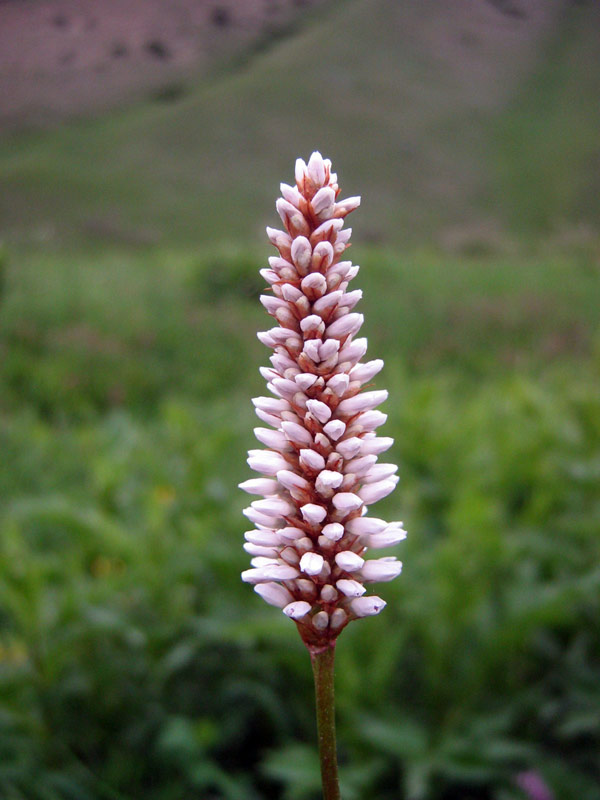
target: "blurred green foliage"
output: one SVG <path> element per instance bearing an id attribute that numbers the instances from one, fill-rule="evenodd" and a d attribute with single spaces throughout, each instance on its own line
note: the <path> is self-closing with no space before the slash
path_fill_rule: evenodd
<path id="1" fill-rule="evenodd" d="M 240 582 L 244 499 L 235 486 L 248 475 L 244 460 L 254 422 L 249 398 L 263 390 L 256 369 L 268 357 L 254 334 L 269 323 L 255 297 L 262 252 L 127 249 L 56 256 L 16 251 L 8 262 L 1 328 L 0 595 L 0 795 L 8 800 L 261 800 L 314 800 L 320 796 L 309 662 L 293 626 Z M 539 770 L 559 800 L 595 800 L 600 779 L 600 639 L 597 622 L 600 612 L 600 377 L 598 373 L 598 286 L 595 251 L 450 258 L 433 250 L 408 252 L 402 257 L 364 248 L 360 275 L 370 352 L 387 360 L 379 384 L 390 388 L 386 433 L 397 439 L 390 458 L 400 463 L 401 487 L 376 513 L 405 520 L 411 535 L 399 553 L 406 563 L 402 578 L 382 590 L 389 604 L 382 617 L 353 624 L 339 641 L 337 674 L 339 737 L 344 799 L 521 800 L 515 777 L 521 770 Z"/>

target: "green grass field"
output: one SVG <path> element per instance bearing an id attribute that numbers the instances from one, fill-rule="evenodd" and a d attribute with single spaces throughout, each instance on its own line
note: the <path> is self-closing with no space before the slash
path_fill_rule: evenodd
<path id="1" fill-rule="evenodd" d="M 529 800 L 516 783 L 520 772 L 541 773 L 557 800 L 596 800 L 599 782 L 600 616 L 600 243 L 598 231 L 598 78 L 594 3 L 574 8 L 508 101 L 488 112 L 475 111 L 406 30 L 398 45 L 383 1 L 334 3 L 314 24 L 167 106 L 150 102 L 97 118 L 0 140 L 3 247 L 0 268 L 0 797 L 9 800 L 311 800 L 319 798 L 310 668 L 294 626 L 240 583 L 245 499 L 236 484 L 248 477 L 244 451 L 253 445 L 251 397 L 264 392 L 258 370 L 269 356 L 254 334 L 269 324 L 258 300 L 268 248 L 262 240 L 262 224 L 274 224 L 278 181 L 291 179 L 294 157 L 319 145 L 334 161 L 347 194 L 362 193 L 364 205 L 352 218 L 369 354 L 387 362 L 376 386 L 390 388 L 385 434 L 396 437 L 389 459 L 400 465 L 401 483 L 376 513 L 405 521 L 410 537 L 398 552 L 405 564 L 404 576 L 381 590 L 389 605 L 380 617 L 355 624 L 340 638 L 337 675 L 339 741 L 344 800 Z M 439 194 L 427 182 L 438 169 L 446 184 Z"/>

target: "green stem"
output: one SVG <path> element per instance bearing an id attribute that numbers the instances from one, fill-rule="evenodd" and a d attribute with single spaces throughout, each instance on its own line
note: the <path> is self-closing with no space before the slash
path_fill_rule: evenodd
<path id="1" fill-rule="evenodd" d="M 323 791 L 323 800 L 341 800 L 338 776 L 336 748 L 334 685 L 334 669 L 335 641 L 328 648 L 317 650 L 309 649 L 312 664 L 315 686 L 317 722 L 319 750 Z"/>

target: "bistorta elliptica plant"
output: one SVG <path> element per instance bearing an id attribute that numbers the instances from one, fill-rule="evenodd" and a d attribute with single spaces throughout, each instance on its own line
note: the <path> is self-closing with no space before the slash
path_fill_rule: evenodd
<path id="1" fill-rule="evenodd" d="M 246 533 L 245 549 L 252 557 L 252 568 L 242 572 L 243 580 L 254 585 L 256 592 L 294 621 L 311 655 L 315 675 L 322 773 L 326 800 L 338 797 L 333 720 L 333 656 L 336 638 L 351 620 L 380 613 L 386 603 L 378 596 L 366 594 L 366 584 L 394 579 L 403 567 L 395 557 L 365 559 L 366 550 L 390 547 L 406 537 L 401 523 L 366 516 L 367 507 L 391 493 L 398 480 L 395 464 L 377 463 L 379 455 L 393 444 L 392 438 L 376 436 L 376 429 L 386 421 L 386 415 L 375 408 L 387 399 L 387 391 L 368 388 L 383 366 L 383 360 L 362 361 L 367 351 L 367 339 L 355 337 L 363 324 L 363 315 L 353 311 L 363 292 L 347 288 L 360 269 L 342 258 L 350 239 L 351 229 L 343 229 L 345 217 L 360 204 L 359 196 L 338 201 L 339 189 L 330 161 L 314 151 L 307 164 L 301 158 L 296 161 L 295 186 L 281 185 L 282 196 L 275 205 L 286 230 L 266 229 L 269 239 L 279 252 L 260 273 L 271 286 L 272 294 L 261 296 L 261 302 L 279 325 L 257 335 L 262 343 L 272 348 L 271 367 L 260 368 L 272 396 L 253 399 L 257 416 L 270 427 L 255 427 L 256 438 L 267 448 L 249 451 L 248 465 L 263 476 L 242 482 L 241 489 L 264 498 L 255 501 L 243 512 L 255 527 Z"/>

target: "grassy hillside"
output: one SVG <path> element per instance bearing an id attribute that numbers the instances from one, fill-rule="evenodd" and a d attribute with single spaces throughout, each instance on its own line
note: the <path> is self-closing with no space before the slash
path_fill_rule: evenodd
<path id="1" fill-rule="evenodd" d="M 3 182 L 1 235 L 11 243 L 40 241 L 59 244 L 92 238 L 126 241 L 209 242 L 256 239 L 272 214 L 272 194 L 281 179 L 289 176 L 292 159 L 317 147 L 335 158 L 349 194 L 361 191 L 365 199 L 362 234 L 394 244 L 418 239 L 450 226 L 481 226 L 537 233 L 584 222 L 595 225 L 599 216 L 597 179 L 600 76 L 600 13 L 595 3 L 576 5 L 542 4 L 548 19 L 506 17 L 492 4 L 483 4 L 475 16 L 457 4 L 390 4 L 382 0 L 350 0 L 317 15 L 312 26 L 255 57 L 250 64 L 190 89 L 188 95 L 171 103 L 147 103 L 109 116 L 4 140 L 0 144 L 0 176 Z"/>

